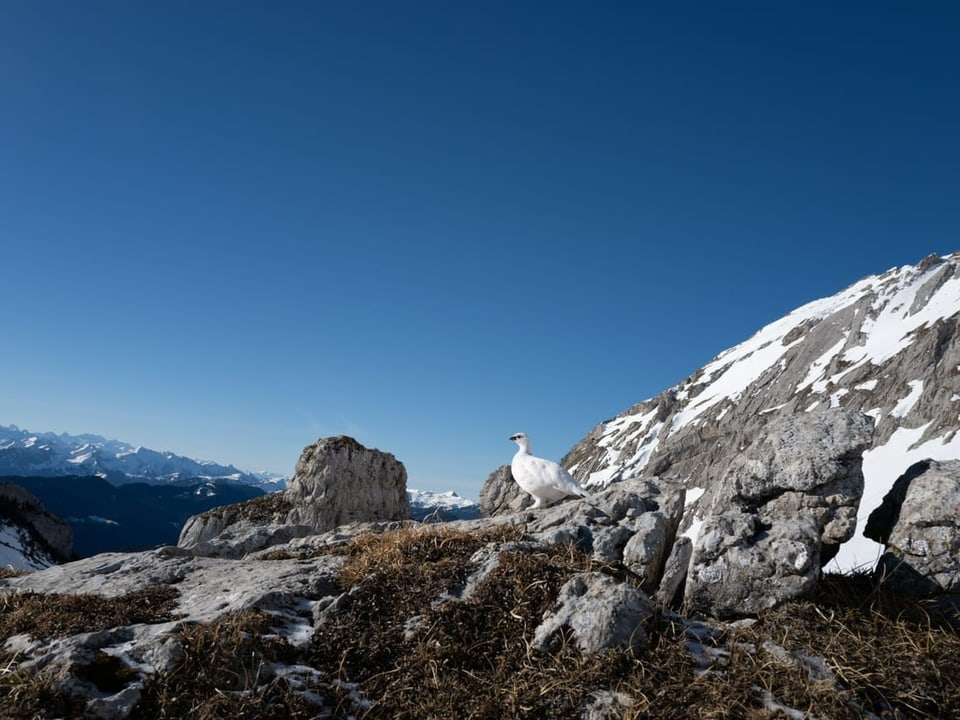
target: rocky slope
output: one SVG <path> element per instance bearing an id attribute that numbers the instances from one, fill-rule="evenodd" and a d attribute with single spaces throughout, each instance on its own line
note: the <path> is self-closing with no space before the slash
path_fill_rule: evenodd
<path id="1" fill-rule="evenodd" d="M 38 570 L 69 559 L 73 548 L 73 531 L 68 522 L 46 510 L 40 500 L 19 485 L 0 481 L 0 568 L 9 568 L 15 570 Z"/>
<path id="2" fill-rule="evenodd" d="M 667 476 L 685 485 L 692 501 L 683 520 L 684 529 L 695 527 L 715 500 L 719 481 L 742 450 L 764 436 L 764 427 L 780 418 L 833 407 L 873 417 L 876 430 L 863 456 L 864 492 L 856 517 L 860 531 L 842 547 L 833 566 L 841 570 L 873 566 L 883 548 L 861 534 L 869 515 L 903 472 L 920 459 L 948 460 L 960 457 L 960 345 L 957 328 L 960 311 L 960 252 L 945 257 L 929 256 L 915 266 L 905 266 L 860 280 L 834 296 L 809 303 L 757 332 L 752 338 L 724 352 L 684 381 L 596 426 L 562 461 L 582 483 L 597 489 L 636 476 Z"/>

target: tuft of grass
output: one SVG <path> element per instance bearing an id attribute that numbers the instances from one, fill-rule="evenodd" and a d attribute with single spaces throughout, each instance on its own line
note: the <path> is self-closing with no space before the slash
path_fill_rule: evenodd
<path id="1" fill-rule="evenodd" d="M 268 494 L 243 502 L 212 508 L 199 514 L 199 517 L 205 519 L 217 516 L 224 516 L 227 522 L 235 522 L 242 519 L 255 523 L 264 524 L 272 522 L 290 512 L 295 506 L 282 491 Z"/>
<path id="2" fill-rule="evenodd" d="M 151 586 L 118 597 L 78 594 L 48 594 L 29 592 L 11 592 L 0 594 L 0 641 L 17 634 L 26 633 L 37 639 L 60 637 L 130 624 L 163 622 L 175 619 L 173 612 L 180 591 L 170 586 Z"/>
<path id="3" fill-rule="evenodd" d="M 86 700 L 68 696 L 59 690 L 53 680 L 44 673 L 21 668 L 19 656 L 0 651 L 0 720 L 42 720 L 55 717 L 70 718 L 82 718 Z"/>
<path id="4" fill-rule="evenodd" d="M 174 619 L 173 611 L 179 592 L 170 586 L 147 587 L 123 596 L 110 598 L 94 595 L 67 595 L 14 592 L 0 593 L 0 648 L 10 636 L 25 633 L 37 639 L 62 637 L 129 624 L 163 622 Z M 0 720 L 59 717 L 82 717 L 86 700 L 66 695 L 46 672 L 21 668 L 21 658 L 13 654 L 0 652 Z M 129 672 L 114 658 L 98 653 L 89 665 L 77 671 L 81 679 L 89 680 L 102 689 L 125 686 L 130 679 Z"/>
<path id="5" fill-rule="evenodd" d="M 9 567 L 0 567 L 0 579 L 23 576 L 29 574 L 31 571 L 13 568 L 8 566 Z"/>
<path id="6" fill-rule="evenodd" d="M 364 716 L 372 718 L 440 718 L 575 717 L 590 694 L 613 673 L 622 671 L 633 661 L 623 652 L 584 657 L 563 637 L 558 652 L 545 655 L 535 653 L 530 645 L 534 630 L 554 602 L 562 584 L 575 574 L 599 567 L 590 557 L 567 545 L 535 553 L 518 549 L 502 551 L 499 564 L 469 599 L 437 603 L 439 597 L 457 590 L 475 568 L 468 560 L 479 549 L 489 544 L 522 540 L 522 531 L 507 525 L 485 534 L 454 532 L 433 526 L 359 538 L 350 551 L 352 555 L 341 571 L 340 583 L 351 590 L 350 599 L 329 623 L 320 626 L 315 633 L 311 664 L 345 684 L 356 684 L 372 704 Z M 419 631 L 408 633 L 410 618 L 419 618 Z"/>
<path id="7" fill-rule="evenodd" d="M 142 699 L 130 716 L 131 720 L 177 720 L 188 717 L 192 720 L 303 720 L 317 717 L 318 708 L 309 704 L 301 693 L 293 691 L 287 681 L 274 674 L 274 664 L 291 664 L 297 660 L 295 650 L 283 639 L 272 633 L 269 615 L 256 609 L 226 614 L 213 623 L 184 625 L 179 631 L 180 659 L 168 673 L 148 679 Z"/>

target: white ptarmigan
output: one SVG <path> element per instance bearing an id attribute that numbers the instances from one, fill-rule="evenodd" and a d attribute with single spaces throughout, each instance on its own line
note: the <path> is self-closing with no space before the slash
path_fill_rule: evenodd
<path id="1" fill-rule="evenodd" d="M 511 471 L 515 480 L 520 487 L 534 498 L 533 509 L 543 507 L 571 495 L 587 497 L 588 493 L 565 468 L 552 461 L 531 455 L 529 438 L 523 433 L 517 433 L 508 438 L 518 444 L 519 448 L 512 460 Z"/>

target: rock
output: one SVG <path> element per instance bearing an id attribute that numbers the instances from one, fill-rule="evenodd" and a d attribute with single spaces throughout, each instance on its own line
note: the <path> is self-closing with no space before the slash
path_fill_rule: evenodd
<path id="1" fill-rule="evenodd" d="M 295 475 L 287 489 L 249 502 L 219 508 L 190 518 L 181 532 L 178 545 L 203 555 L 236 558 L 292 539 L 322 532 L 350 523 L 381 520 L 396 521 L 406 520 L 410 513 L 405 467 L 391 454 L 366 448 L 350 437 L 340 436 L 322 439 L 305 448 L 296 466 Z"/>
<path id="2" fill-rule="evenodd" d="M 677 608 L 682 604 L 683 592 L 693 551 L 693 544 L 690 538 L 684 536 L 676 539 L 665 562 L 660 583 L 653 598 L 664 607 Z"/>
<path id="3" fill-rule="evenodd" d="M 650 595 L 656 591 L 661 578 L 664 563 L 673 539 L 670 533 L 670 520 L 661 512 L 642 513 L 635 526 L 636 530 L 623 547 L 622 557 L 624 565 L 636 574 L 641 579 L 641 588 Z"/>
<path id="4" fill-rule="evenodd" d="M 871 513 L 865 533 L 869 537 L 885 544 L 885 550 L 877 566 L 876 575 L 885 587 L 898 593 L 921 597 L 960 592 L 960 460 L 942 461 L 925 460 L 912 466 L 897 481 L 880 506 Z"/>
<path id="5" fill-rule="evenodd" d="M 682 529 L 707 516 L 717 485 L 732 464 L 774 421 L 832 408 L 876 417 L 876 428 L 866 449 L 872 450 L 865 474 L 867 496 L 881 498 L 897 477 L 916 461 L 928 456 L 938 460 L 954 459 L 960 358 L 960 252 L 941 257 L 929 256 L 914 266 L 903 266 L 860 280 L 831 297 L 813 301 L 770 323 L 744 342 L 727 349 L 679 383 L 598 424 L 560 460 L 585 487 L 600 488 L 637 476 L 669 475 L 687 481 L 687 489 L 701 488 L 703 496 L 692 499 Z M 850 571 L 875 558 L 881 549 L 855 534 L 836 555 L 836 568 Z M 829 536 L 835 529 L 842 537 L 853 521 L 847 509 L 826 532 L 821 561 L 840 548 Z M 872 507 L 863 508 L 858 516 L 861 527 Z"/>
<path id="6" fill-rule="evenodd" d="M 627 717 L 630 709 L 635 703 L 634 698 L 623 692 L 601 689 L 592 693 L 580 716 L 580 720 L 620 720 L 620 718 Z"/>
<path id="7" fill-rule="evenodd" d="M 67 521 L 46 511 L 41 501 L 25 489 L 13 483 L 1 482 L 0 487 L 0 526 L 6 524 L 18 529 L 18 533 L 23 539 L 23 550 L 31 557 L 25 557 L 27 564 L 34 568 L 68 560 L 73 552 L 73 528 Z"/>
<path id="8" fill-rule="evenodd" d="M 690 609 L 722 617 L 733 617 L 771 609 L 785 601 L 810 593 L 819 577 L 819 533 L 815 521 L 809 515 L 800 515 L 790 520 L 783 519 L 775 525 L 766 525 L 756 514 L 731 512 L 713 516 L 704 522 L 695 548 L 686 586 L 685 601 Z"/>
<path id="9" fill-rule="evenodd" d="M 606 649 L 624 647 L 638 652 L 646 642 L 645 624 L 657 616 L 657 607 L 640 591 L 603 573 L 592 572 L 578 574 L 565 583 L 558 596 L 556 609 L 545 614 L 543 621 L 535 630 L 532 646 L 541 652 L 548 652 L 557 640 L 557 632 L 568 627 L 579 650 L 587 655 Z"/>
<path id="10" fill-rule="evenodd" d="M 834 554 L 840 543 L 850 538 L 855 530 L 857 509 L 863 489 L 862 452 L 871 440 L 872 420 L 868 416 L 833 410 L 777 418 L 766 426 L 762 435 L 732 462 L 716 490 L 695 544 L 685 595 L 692 607 L 723 616 L 757 612 L 809 592 L 819 576 L 820 567 Z"/>
<path id="11" fill-rule="evenodd" d="M 481 517 L 489 517 L 500 515 L 517 513 L 533 504 L 533 498 L 522 490 L 513 478 L 510 465 L 503 465 L 488 476 L 481 489 L 479 500 Z"/>
<path id="12" fill-rule="evenodd" d="M 309 526 L 321 531 L 356 522 L 383 520 L 407 520 L 411 511 L 406 490 L 407 475 L 404 466 L 391 454 L 364 447 L 350 437 L 340 436 L 318 440 L 314 445 L 305 448 L 296 466 L 294 477 L 284 494 L 293 507 L 285 519 L 289 524 Z"/>
<path id="13" fill-rule="evenodd" d="M 307 644 L 312 634 L 314 608 L 337 593 L 336 574 L 345 558 L 333 555 L 312 558 L 264 561 L 195 557 L 173 547 L 136 553 L 108 553 L 0 581 L 0 587 L 39 593 L 54 594 L 64 592 L 116 597 L 157 585 L 175 587 L 179 592 L 172 621 L 132 625 L 50 639 L 36 639 L 22 634 L 8 640 L 3 650 L 20 655 L 19 667 L 26 671 L 42 669 L 64 695 L 91 698 L 85 713 L 90 717 L 125 718 L 137 702 L 146 676 L 168 671 L 183 657 L 178 629 L 182 623 L 207 623 L 236 611 L 258 609 L 270 614 L 274 630 L 296 646 Z M 86 679 L 98 657 L 130 669 L 123 686 L 106 693 Z"/>
<path id="14" fill-rule="evenodd" d="M 587 499 L 570 499 L 545 509 L 531 510 L 524 514 L 528 531 L 533 538 L 546 545 L 570 544 L 606 563 L 623 563 L 641 579 L 644 590 L 653 594 L 659 584 L 665 559 L 673 542 L 682 513 L 684 490 L 668 481 L 655 478 L 651 480 L 635 480 L 621 482 Z"/>

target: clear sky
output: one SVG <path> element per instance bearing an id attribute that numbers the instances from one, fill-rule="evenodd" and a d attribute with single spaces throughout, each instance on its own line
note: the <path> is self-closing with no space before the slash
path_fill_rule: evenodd
<path id="1" fill-rule="evenodd" d="M 0 0 L 0 422 L 38 431 L 88 432 L 179 454 L 290 474 L 303 447 L 319 437 L 346 433 L 405 462 L 411 486 L 477 497 L 484 478 L 513 455 L 512 432 L 529 433 L 535 453 L 557 459 L 598 423 L 678 382 L 718 354 L 801 304 L 835 293 L 864 276 L 960 249 L 960 5 L 953 2 L 380 2 L 281 2 Z"/>

